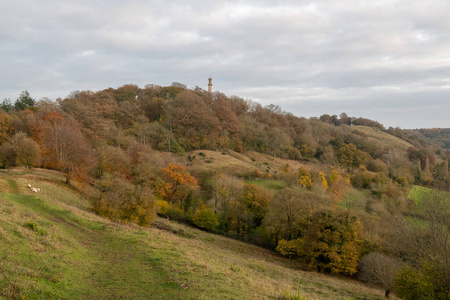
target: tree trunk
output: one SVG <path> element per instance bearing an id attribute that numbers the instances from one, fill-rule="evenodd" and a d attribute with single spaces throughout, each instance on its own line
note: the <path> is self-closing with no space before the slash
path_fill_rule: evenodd
<path id="1" fill-rule="evenodd" d="M 65 183 L 68 185 L 70 185 L 70 172 L 67 168 L 66 171 L 66 179 Z"/>
<path id="2" fill-rule="evenodd" d="M 385 298 L 389 298 L 390 292 L 391 292 L 390 289 L 386 289 L 385 294 Z"/>

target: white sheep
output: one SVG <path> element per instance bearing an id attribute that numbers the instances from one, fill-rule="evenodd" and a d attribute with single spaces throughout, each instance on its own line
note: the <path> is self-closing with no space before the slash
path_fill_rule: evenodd
<path id="1" fill-rule="evenodd" d="M 32 187 L 31 184 L 27 184 L 27 187 L 30 188 Z"/>
<path id="2" fill-rule="evenodd" d="M 39 189 L 37 188 L 31 188 L 30 191 L 33 192 L 38 193 Z"/>

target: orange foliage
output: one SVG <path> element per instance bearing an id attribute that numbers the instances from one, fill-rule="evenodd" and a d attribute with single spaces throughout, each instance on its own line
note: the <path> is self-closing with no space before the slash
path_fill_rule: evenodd
<path id="1" fill-rule="evenodd" d="M 167 168 L 163 168 L 162 171 L 164 179 L 162 183 L 158 184 L 156 187 L 156 194 L 160 196 L 163 199 L 169 202 L 179 202 L 181 207 L 184 200 L 188 195 L 191 189 L 198 188 L 196 178 L 190 175 L 186 170 L 184 166 L 173 164 L 169 164 Z"/>

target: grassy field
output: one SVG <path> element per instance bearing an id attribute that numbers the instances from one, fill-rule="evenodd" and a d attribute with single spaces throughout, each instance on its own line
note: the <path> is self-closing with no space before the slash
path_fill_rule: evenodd
<path id="1" fill-rule="evenodd" d="M 450 199 L 450 192 L 433 189 L 421 186 L 413 185 L 409 191 L 408 190 L 407 198 L 412 199 L 415 203 L 417 205 L 416 212 L 421 213 L 423 212 L 426 205 L 427 201 L 430 197 L 440 197 Z M 450 206 L 450 201 L 449 203 L 449 208 Z"/>
<path id="2" fill-rule="evenodd" d="M 287 185 L 285 181 L 279 180 L 270 180 L 261 179 L 257 180 L 247 180 L 246 183 L 252 184 L 257 186 L 262 187 L 270 191 L 276 192 L 274 191 L 279 190 L 285 188 Z"/>
<path id="3" fill-rule="evenodd" d="M 148 228 L 113 223 L 89 212 L 89 203 L 77 194 L 75 189 L 68 188 L 63 183 L 64 179 L 58 172 L 20 169 L 0 172 L 0 297 L 22 299 L 382 299 L 383 291 L 369 287 L 350 279 L 327 276 L 306 270 L 297 262 L 276 256 L 273 252 L 165 220 L 158 219 L 155 226 Z M 42 189 L 40 194 L 31 193 L 26 187 L 27 183 Z"/>
<path id="4" fill-rule="evenodd" d="M 363 126 L 352 126 L 351 128 L 366 134 L 371 141 L 382 147 L 390 147 L 398 149 L 406 153 L 407 149 L 413 145 L 401 139 L 377 129 L 371 127 Z"/>
<path id="5" fill-rule="evenodd" d="M 269 174 L 272 176 L 283 173 L 283 170 L 287 164 L 292 171 L 296 170 L 302 165 L 296 161 L 272 157 L 267 155 L 251 151 L 241 154 L 233 151 L 221 152 L 206 150 L 195 150 L 186 154 L 186 156 L 189 160 L 188 169 L 197 173 L 223 173 L 232 174 L 238 176 L 245 176 L 245 174 L 252 174 L 256 171 L 262 174 Z"/>

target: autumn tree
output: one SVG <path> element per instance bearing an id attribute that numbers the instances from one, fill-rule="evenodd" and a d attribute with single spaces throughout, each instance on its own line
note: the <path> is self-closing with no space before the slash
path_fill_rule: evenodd
<path id="1" fill-rule="evenodd" d="M 250 184 L 245 184 L 243 190 L 242 197 L 231 203 L 228 215 L 229 231 L 241 238 L 245 236 L 250 232 L 260 225 L 265 215 L 270 199 L 270 195 L 262 189 Z"/>
<path id="2" fill-rule="evenodd" d="M 61 170 L 66 173 L 66 183 L 70 184 L 71 177 L 75 174 L 81 175 L 85 169 L 90 163 L 92 159 L 92 154 L 89 146 L 75 121 L 69 117 L 65 117 L 58 113 L 52 112 L 44 116 L 42 123 L 42 130 L 40 134 L 40 138 L 42 142 L 43 155 L 44 165 Z"/>
<path id="3" fill-rule="evenodd" d="M 310 266 L 317 268 L 318 272 L 352 274 L 356 273 L 360 254 L 359 242 L 362 234 L 362 224 L 355 218 L 344 212 L 325 210 L 314 214 L 311 220 L 311 224 L 308 228 L 303 241 L 303 253 Z"/>
<path id="4" fill-rule="evenodd" d="M 14 132 L 13 117 L 8 114 L 4 113 L 0 113 L 0 144 L 6 141 L 12 136 Z"/>
<path id="5" fill-rule="evenodd" d="M 354 144 L 348 144 L 338 149 L 337 156 L 340 163 L 344 166 L 349 167 L 347 168 L 354 167 L 358 167 L 365 162 L 366 154 L 362 151 L 358 150 Z"/>
<path id="6" fill-rule="evenodd" d="M 243 196 L 241 200 L 242 205 L 245 209 L 251 213 L 251 224 L 249 225 L 251 228 L 255 228 L 261 225 L 262 221 L 265 216 L 268 207 L 270 203 L 271 195 L 263 189 L 251 184 L 246 184 L 244 187 Z"/>
<path id="7" fill-rule="evenodd" d="M 129 177 L 130 175 L 131 167 L 130 169 L 131 164 L 129 155 L 125 151 L 119 147 L 111 146 L 105 146 L 97 150 L 97 171 L 100 176 L 106 172 L 113 174 L 121 174 L 122 176 Z"/>
<path id="8" fill-rule="evenodd" d="M 220 224 L 220 221 L 218 217 L 211 208 L 208 207 L 204 205 L 197 209 L 192 218 L 192 222 L 197 226 L 204 229 L 211 231 L 213 231 L 217 229 Z"/>
<path id="9" fill-rule="evenodd" d="M 212 148 L 217 141 L 221 128 L 220 123 L 213 111 L 207 104 L 204 99 L 192 92 L 188 91 L 178 93 L 175 99 L 171 100 L 168 104 L 168 108 L 170 112 L 166 121 L 168 125 L 172 128 L 177 140 L 184 149 Z"/>
<path id="10" fill-rule="evenodd" d="M 388 299 L 390 293 L 394 288 L 394 281 L 400 270 L 403 264 L 401 260 L 395 257 L 379 252 L 372 252 L 362 257 L 360 262 L 359 269 L 360 269 L 359 278 L 363 281 L 371 283 L 378 285 L 382 287 L 386 290 L 385 295 Z"/>
<path id="11" fill-rule="evenodd" d="M 244 188 L 244 183 L 239 179 L 233 176 L 229 175 L 221 174 L 217 174 L 213 180 L 212 187 L 213 207 L 214 211 L 219 217 L 221 222 L 220 226 L 222 230 L 227 231 L 230 229 L 232 221 L 235 217 L 232 217 L 239 213 L 239 204 L 240 200 L 243 196 Z"/>
<path id="12" fill-rule="evenodd" d="M 319 177 L 321 181 L 321 186 L 324 191 L 326 191 L 328 188 L 328 183 L 325 176 L 324 172 L 321 170 L 319 173 Z"/>
<path id="13" fill-rule="evenodd" d="M 158 122 L 154 122 L 150 123 L 135 123 L 132 128 L 129 132 L 135 136 L 140 143 L 144 145 L 148 145 L 156 150 L 170 151 L 173 141 L 173 134 L 167 129 Z"/>
<path id="14" fill-rule="evenodd" d="M 177 203 L 179 208 L 184 208 L 185 201 L 192 189 L 197 188 L 197 181 L 195 177 L 191 176 L 189 172 L 187 172 L 184 166 L 180 165 L 173 164 L 169 164 L 167 167 L 162 169 L 162 177 L 161 182 L 156 184 L 156 192 L 161 198 L 170 203 Z"/>
<path id="15" fill-rule="evenodd" d="M 16 158 L 16 150 L 14 146 L 10 143 L 9 142 L 5 142 L 0 145 L 0 166 L 4 167 L 6 169 L 12 166 L 14 166 Z"/>
<path id="16" fill-rule="evenodd" d="M 16 163 L 19 165 L 24 165 L 28 168 L 34 166 L 39 166 L 41 159 L 40 147 L 35 141 L 28 137 L 25 137 L 18 142 L 16 150 L 17 154 L 16 159 Z"/>
<path id="17" fill-rule="evenodd" d="M 310 173 L 309 170 L 303 167 L 300 167 L 298 171 L 298 183 L 305 188 L 309 190 L 311 190 L 312 186 L 312 178 Z"/>
<path id="18" fill-rule="evenodd" d="M 113 220 L 128 223 L 135 223 L 141 226 L 147 226 L 152 223 L 156 215 L 156 206 L 152 190 L 147 187 L 134 186 L 125 178 L 119 175 L 110 175 L 108 174 L 96 183 L 98 191 L 90 195 L 94 210 L 98 214 L 109 218 Z"/>
<path id="19" fill-rule="evenodd" d="M 294 239 L 304 234 L 306 228 L 309 223 L 312 216 L 320 206 L 322 201 L 318 195 L 309 191 L 302 191 L 290 188 L 285 188 L 275 193 L 269 206 L 263 222 L 268 231 L 274 236 L 277 241 L 281 239 L 288 240 Z"/>
<path id="20" fill-rule="evenodd" d="M 219 95 L 214 101 L 212 107 L 221 125 L 220 138 L 219 143 L 221 147 L 226 148 L 231 148 L 232 144 L 233 138 L 236 138 L 240 130 L 239 121 L 237 117 L 230 104 L 223 95 Z"/>
<path id="21" fill-rule="evenodd" d="M 73 93 L 67 98 L 60 103 L 63 110 L 77 120 L 81 126 L 81 129 L 88 139 L 96 141 L 104 140 L 109 133 L 116 128 L 115 119 L 117 113 L 119 109 L 119 103 L 115 100 L 111 91 L 102 91 L 95 93 L 87 91 Z"/>

